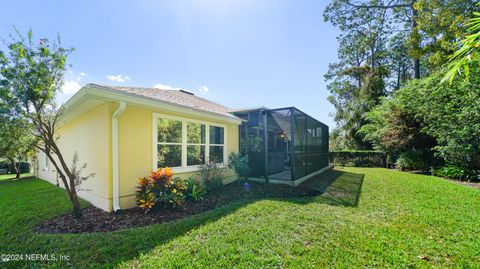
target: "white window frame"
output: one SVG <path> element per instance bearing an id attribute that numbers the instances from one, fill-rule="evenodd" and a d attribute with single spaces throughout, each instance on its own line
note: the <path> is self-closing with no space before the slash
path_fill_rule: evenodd
<path id="1" fill-rule="evenodd" d="M 176 144 L 181 145 L 181 166 L 176 167 L 172 167 L 173 172 L 180 173 L 198 171 L 201 165 L 187 165 L 187 145 L 197 145 L 194 143 L 187 143 L 187 123 L 196 123 L 205 125 L 205 144 L 200 144 L 205 146 L 205 163 L 209 163 L 210 146 L 223 146 L 223 163 L 218 165 L 221 167 L 225 167 L 227 160 L 227 126 L 224 124 L 181 117 L 158 113 L 153 113 L 152 120 L 152 134 L 153 156 L 153 171 L 157 170 L 158 158 L 158 144 L 169 144 L 173 145 Z M 160 118 L 170 120 L 182 121 L 182 138 L 181 143 L 158 143 L 158 121 Z M 224 134 L 223 144 L 210 144 L 210 126 L 221 127 L 224 129 L 223 136 Z"/>

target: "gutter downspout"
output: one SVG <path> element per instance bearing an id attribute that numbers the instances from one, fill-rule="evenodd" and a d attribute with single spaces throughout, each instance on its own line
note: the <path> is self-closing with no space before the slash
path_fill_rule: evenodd
<path id="1" fill-rule="evenodd" d="M 121 209 L 119 203 L 119 168 L 118 145 L 118 118 L 124 111 L 126 107 L 126 103 L 124 101 L 120 101 L 117 110 L 113 113 L 112 120 L 112 163 L 113 195 L 113 209 L 115 212 Z"/>

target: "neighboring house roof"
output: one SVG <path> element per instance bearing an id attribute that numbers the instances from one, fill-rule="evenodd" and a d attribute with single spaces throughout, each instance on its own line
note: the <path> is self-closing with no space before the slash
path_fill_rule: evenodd
<path id="1" fill-rule="evenodd" d="M 119 91 L 135 95 L 146 98 L 159 100 L 173 104 L 220 114 L 226 114 L 231 115 L 228 113 L 232 110 L 225 106 L 194 95 L 194 94 L 184 90 L 151 88 L 139 87 L 112 86 L 106 85 L 98 85 L 98 86 L 107 88 L 112 90 Z"/>

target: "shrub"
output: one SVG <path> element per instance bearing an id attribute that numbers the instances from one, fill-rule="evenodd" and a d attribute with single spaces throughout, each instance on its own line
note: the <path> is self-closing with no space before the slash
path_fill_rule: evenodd
<path id="1" fill-rule="evenodd" d="M 174 208 L 182 206 L 184 203 L 184 198 L 187 187 L 183 179 L 177 178 L 173 178 L 173 171 L 168 167 L 164 169 L 160 168 L 157 171 L 151 172 L 149 176 L 137 179 L 136 201 L 138 206 L 147 213 L 149 211 L 155 206 L 171 207 Z"/>
<path id="2" fill-rule="evenodd" d="M 186 183 L 187 188 L 186 189 L 186 198 L 194 201 L 198 201 L 203 200 L 203 196 L 206 194 L 206 190 L 202 183 L 198 180 L 197 179 L 189 178 Z"/>
<path id="3" fill-rule="evenodd" d="M 458 166 L 452 165 L 445 165 L 434 170 L 433 173 L 436 176 L 454 179 L 458 179 L 462 180 L 466 179 L 470 179 L 474 178 L 474 174 L 471 172 L 467 171 L 463 168 Z"/>
<path id="4" fill-rule="evenodd" d="M 246 180 L 250 174 L 251 170 L 248 164 L 248 155 L 243 155 L 233 152 L 229 155 L 229 159 L 228 168 L 233 169 L 239 178 L 243 177 Z"/>
<path id="5" fill-rule="evenodd" d="M 331 161 L 334 165 L 341 166 L 368 167 L 386 167 L 386 153 L 379 151 L 338 151 L 336 152 L 331 152 L 330 155 Z"/>
<path id="6" fill-rule="evenodd" d="M 20 172 L 21 173 L 30 173 L 31 171 L 30 167 L 30 163 L 26 162 L 19 162 L 18 165 Z"/>
<path id="7" fill-rule="evenodd" d="M 401 170 L 403 171 L 410 170 L 417 170 L 428 171 L 430 165 L 428 160 L 423 153 L 424 152 L 412 150 L 403 153 L 399 156 L 396 162 L 396 167 Z"/>
<path id="8" fill-rule="evenodd" d="M 30 163 L 26 162 L 17 162 L 18 167 L 20 171 L 20 173 L 29 173 L 31 172 L 30 168 Z M 15 168 L 11 165 L 10 161 L 4 160 L 6 161 L 0 161 L 0 169 L 7 169 L 7 172 L 10 173 L 14 173 Z"/>
<path id="9" fill-rule="evenodd" d="M 211 162 L 207 164 L 204 164 L 200 166 L 199 175 L 201 179 L 205 184 L 207 188 L 207 190 L 215 191 L 219 189 L 223 186 L 223 179 L 225 178 L 224 174 L 224 170 L 219 167 L 215 162 Z"/>

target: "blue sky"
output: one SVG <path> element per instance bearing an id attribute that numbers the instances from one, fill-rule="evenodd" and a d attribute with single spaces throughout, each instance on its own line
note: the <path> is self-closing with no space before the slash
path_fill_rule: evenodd
<path id="1" fill-rule="evenodd" d="M 273 108 L 293 105 L 329 125 L 332 130 L 334 123 L 329 114 L 335 110 L 326 99 L 328 95 L 323 77 L 330 63 L 336 61 L 337 30 L 323 20 L 323 10 L 329 0 L 214 0 L 156 1 L 152 0 L 132 1 L 107 0 L 95 1 L 16 1 L 4 1 L 0 18 L 0 36 L 4 37 L 13 31 L 13 24 L 22 32 L 32 29 L 36 38 L 46 37 L 53 39 L 58 32 L 61 36 L 63 46 L 76 48 L 68 60 L 72 67 L 66 76 L 65 94 L 60 95 L 60 100 L 66 100 L 81 86 L 87 83 L 152 87 L 156 85 L 167 85 L 174 88 L 184 88 L 201 96 L 233 108 L 242 108 L 261 105 Z"/>

